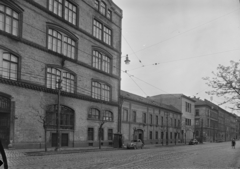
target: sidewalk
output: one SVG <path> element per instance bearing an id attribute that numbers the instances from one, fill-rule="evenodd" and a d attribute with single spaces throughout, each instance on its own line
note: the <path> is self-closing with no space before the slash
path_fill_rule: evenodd
<path id="1" fill-rule="evenodd" d="M 61 151 L 55 151 L 55 147 L 50 148 L 46 149 L 49 151 L 45 152 L 44 149 L 17 149 L 5 150 L 8 157 L 25 156 L 38 156 L 51 155 L 62 154 L 81 153 L 91 152 L 108 151 L 113 151 L 126 150 L 126 148 L 115 148 L 108 146 L 101 146 L 101 149 L 98 148 L 100 147 L 63 147 L 59 150 Z M 182 144 L 174 145 L 174 144 L 166 146 L 167 145 L 155 144 L 147 144 L 146 146 L 145 144 L 143 149 L 150 149 L 156 147 L 160 148 L 161 147 L 167 147 L 182 146 L 186 144 Z"/>

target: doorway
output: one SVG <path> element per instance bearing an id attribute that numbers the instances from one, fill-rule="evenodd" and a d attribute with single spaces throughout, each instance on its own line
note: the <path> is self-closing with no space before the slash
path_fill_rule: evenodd
<path id="1" fill-rule="evenodd" d="M 65 147 L 68 146 L 69 140 L 69 134 L 67 133 L 62 133 L 61 136 L 61 147 Z M 52 133 L 52 147 L 56 147 L 57 145 L 57 134 L 56 133 Z"/>

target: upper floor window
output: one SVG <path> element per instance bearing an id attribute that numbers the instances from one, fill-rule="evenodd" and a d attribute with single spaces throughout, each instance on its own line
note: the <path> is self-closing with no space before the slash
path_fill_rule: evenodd
<path id="1" fill-rule="evenodd" d="M 48 31 L 48 49 L 58 53 L 63 54 L 63 55 L 68 57 L 74 59 L 76 54 L 76 42 L 71 38 L 67 35 L 59 31 L 57 31 L 53 29 L 49 28 Z"/>
<path id="2" fill-rule="evenodd" d="M 199 109 L 196 109 L 195 112 L 195 116 L 199 116 Z"/>
<path id="3" fill-rule="evenodd" d="M 92 82 L 92 96 L 93 98 L 102 100 L 106 101 L 110 101 L 110 87 L 104 83 L 97 82 L 93 81 L 95 82 Z"/>
<path id="4" fill-rule="evenodd" d="M 123 109 L 122 116 L 122 121 L 128 121 L 128 110 L 127 109 Z"/>
<path id="5" fill-rule="evenodd" d="M 158 125 L 158 116 L 156 114 L 156 125 Z"/>
<path id="6" fill-rule="evenodd" d="M 47 68 L 47 87 L 49 88 L 56 89 L 58 87 L 58 83 L 59 79 L 62 79 L 61 86 L 62 86 L 62 90 L 67 92 L 74 93 L 74 85 L 75 79 L 74 75 L 70 73 L 60 69 L 54 68 Z"/>
<path id="7" fill-rule="evenodd" d="M 103 2 L 101 2 L 100 7 L 100 13 L 104 15 L 105 17 L 106 13 L 106 4 Z"/>
<path id="8" fill-rule="evenodd" d="M 135 122 L 136 122 L 136 111 L 133 111 L 132 114 L 132 121 Z"/>
<path id="9" fill-rule="evenodd" d="M 74 25 L 76 25 L 77 18 L 76 20 L 77 12 L 77 6 L 72 3 L 68 0 L 49 0 L 49 10 L 60 17 L 62 17 L 67 21 L 73 24 Z"/>
<path id="10" fill-rule="evenodd" d="M 106 121 L 113 121 L 113 113 L 109 111 L 106 110 L 103 114 L 103 120 Z"/>
<path id="11" fill-rule="evenodd" d="M 104 27 L 103 38 L 103 40 L 106 44 L 111 45 L 111 43 L 112 31 L 106 27 Z"/>
<path id="12" fill-rule="evenodd" d="M 94 20 L 93 25 L 93 36 L 100 40 L 102 39 L 102 24 L 96 20 Z"/>
<path id="13" fill-rule="evenodd" d="M 100 118 L 100 111 L 98 109 L 94 108 L 90 109 L 90 110 L 88 114 L 88 118 L 90 119 L 94 119 L 99 120 Z"/>
<path id="14" fill-rule="evenodd" d="M 107 18 L 111 20 L 112 16 L 112 12 L 113 11 L 109 10 L 107 12 Z"/>
<path id="15" fill-rule="evenodd" d="M 143 113 L 143 123 L 146 123 L 146 113 Z"/>
<path id="16" fill-rule="evenodd" d="M 187 102 L 185 102 L 185 111 L 191 113 L 191 104 Z"/>
<path id="17" fill-rule="evenodd" d="M 152 114 L 150 114 L 150 124 L 152 124 L 153 123 Z"/>
<path id="18" fill-rule="evenodd" d="M 2 4 L 0 4 L 0 30 L 6 32 L 15 36 L 18 36 L 19 34 L 19 14 L 17 12 L 10 8 Z"/>
<path id="19" fill-rule="evenodd" d="M 98 10 L 99 10 L 99 2 L 100 1 L 96 0 L 94 2 L 94 8 Z"/>
<path id="20" fill-rule="evenodd" d="M 93 67 L 103 71 L 107 73 L 110 73 L 110 66 L 111 62 L 110 58 L 103 53 L 102 53 L 98 51 L 93 51 Z"/>
<path id="21" fill-rule="evenodd" d="M 0 49 L 0 68 L 1 66 L 0 73 L 0 77 L 13 80 L 17 80 L 18 70 L 19 72 L 18 67 L 19 61 L 18 57 L 12 54 L 7 51 Z"/>
<path id="22" fill-rule="evenodd" d="M 93 36 L 100 40 L 103 40 L 103 42 L 109 45 L 112 45 L 112 30 L 108 28 L 98 21 L 94 19 L 93 24 Z"/>

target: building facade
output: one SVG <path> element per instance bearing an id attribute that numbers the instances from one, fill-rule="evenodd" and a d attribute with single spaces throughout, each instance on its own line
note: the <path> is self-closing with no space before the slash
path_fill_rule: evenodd
<path id="1" fill-rule="evenodd" d="M 60 110 L 60 130 L 61 146 L 93 146 L 98 144 L 98 129 L 101 121 L 105 121 L 101 134 L 102 144 L 107 145 L 112 144 L 113 136 L 118 130 L 118 118 L 120 87 L 121 45 L 121 30 L 122 10 L 110 0 L 0 0 L 0 105 L 0 136 L 3 140 L 5 147 L 24 148 L 38 148 L 45 144 L 44 127 L 46 130 L 46 142 L 48 147 L 56 146 L 57 111 Z M 60 97 L 57 96 L 60 90 Z"/>
<path id="2" fill-rule="evenodd" d="M 146 144 L 160 144 L 164 145 L 173 144 L 178 144 L 181 140 L 180 136 L 181 132 L 181 112 L 175 108 L 164 104 L 160 104 L 149 98 L 145 98 L 125 91 L 121 91 L 122 108 L 121 127 L 121 131 L 123 139 L 125 143 L 131 140 L 136 139 L 140 139 Z"/>
<path id="3" fill-rule="evenodd" d="M 191 98 L 186 96 L 182 94 L 162 94 L 158 95 L 149 97 L 157 102 L 162 103 L 173 106 L 177 109 L 182 113 L 181 130 L 181 138 L 183 142 L 187 143 L 192 139 L 194 138 L 194 134 L 195 128 L 194 130 L 195 118 L 195 100 L 191 99 Z"/>
<path id="4" fill-rule="evenodd" d="M 207 100 L 203 100 L 196 98 L 192 98 L 196 100 L 195 107 L 195 137 L 200 140 L 202 140 L 208 142 L 216 142 L 229 141 L 234 138 L 238 138 L 238 129 L 237 116 L 234 114 L 230 113 L 211 102 Z"/>

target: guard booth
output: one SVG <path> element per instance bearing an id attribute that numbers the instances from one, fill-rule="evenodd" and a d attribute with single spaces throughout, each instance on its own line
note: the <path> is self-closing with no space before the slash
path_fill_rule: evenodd
<path id="1" fill-rule="evenodd" d="M 113 147 L 116 148 L 122 148 L 122 143 L 123 145 L 122 140 L 122 134 L 120 133 L 115 133 L 114 136 Z"/>

